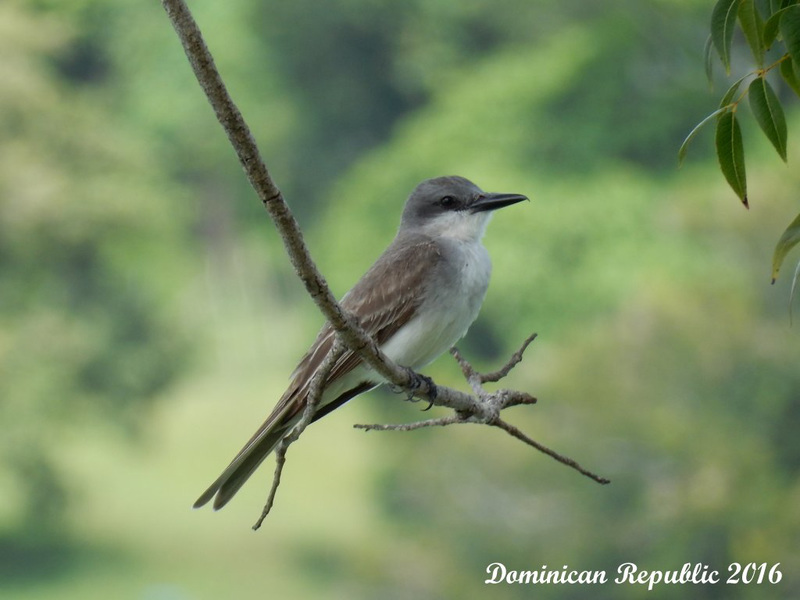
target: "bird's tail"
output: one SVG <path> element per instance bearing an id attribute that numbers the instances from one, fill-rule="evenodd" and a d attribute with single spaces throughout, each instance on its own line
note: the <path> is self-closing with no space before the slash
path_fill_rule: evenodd
<path id="1" fill-rule="evenodd" d="M 275 448 L 283 437 L 287 434 L 298 420 L 300 412 L 296 386 L 291 386 L 278 403 L 273 411 L 222 473 L 194 503 L 193 508 L 200 508 L 214 498 L 213 507 L 217 511 L 226 505 L 259 466 Z"/>
<path id="2" fill-rule="evenodd" d="M 199 508 L 205 505 L 213 498 L 213 509 L 218 510 L 225 506 L 258 467 L 267 457 L 291 428 L 291 424 L 266 431 L 259 431 L 254 437 L 240 452 L 225 470 L 194 503 L 193 508 Z"/>
<path id="3" fill-rule="evenodd" d="M 275 448 L 283 437 L 289 432 L 300 419 L 305 403 L 305 390 L 292 385 L 262 426 L 256 432 L 224 471 L 194 503 L 194 508 L 201 508 L 213 498 L 213 509 L 218 510 L 225 506 L 259 466 Z M 376 382 L 365 381 L 339 394 L 334 400 L 317 408 L 311 423 L 326 415 L 352 398 L 377 386 Z"/>

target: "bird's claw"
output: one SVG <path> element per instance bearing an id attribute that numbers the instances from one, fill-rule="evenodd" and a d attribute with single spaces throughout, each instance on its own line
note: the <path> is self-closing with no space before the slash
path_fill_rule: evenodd
<path id="1" fill-rule="evenodd" d="M 437 388 L 432 378 L 412 371 L 413 392 L 422 387 L 424 381 L 429 392 L 428 405 L 421 411 L 424 412 L 429 410 L 433 407 L 437 392 Z"/>
<path id="2" fill-rule="evenodd" d="M 421 400 L 415 397 L 415 392 L 425 384 L 428 390 L 428 405 L 423 409 L 423 412 L 431 409 L 437 394 L 437 388 L 432 378 L 418 373 L 409 368 L 408 370 L 410 382 L 408 389 L 395 385 L 388 386 L 393 393 L 400 393 L 405 392 L 407 396 L 407 400 L 411 402 L 417 402 Z"/>

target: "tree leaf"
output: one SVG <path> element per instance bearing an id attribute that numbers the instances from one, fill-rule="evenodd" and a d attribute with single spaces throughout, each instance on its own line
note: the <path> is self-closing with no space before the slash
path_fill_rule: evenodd
<path id="1" fill-rule="evenodd" d="M 789 312 L 790 324 L 792 324 L 792 307 L 797 285 L 798 281 L 798 278 L 800 278 L 800 262 L 799 260 L 794 273 L 792 281 L 789 299 Z M 773 278 L 773 283 L 775 281 Z"/>
<path id="2" fill-rule="evenodd" d="M 741 0 L 718 0 L 712 11 L 711 26 L 711 33 L 714 45 L 728 74 L 730 74 L 730 51 L 737 14 L 738 8 Z"/>
<path id="3" fill-rule="evenodd" d="M 745 75 L 731 85 L 722 98 L 720 102 L 719 108 L 724 108 L 729 106 L 732 104 L 734 95 L 735 95 L 744 79 L 750 75 Z"/>
<path id="4" fill-rule="evenodd" d="M 795 65 L 800 64 L 800 6 L 794 5 L 783 9 L 780 20 L 779 29 L 785 45 Z"/>
<path id="5" fill-rule="evenodd" d="M 760 13 L 764 18 L 768 18 L 772 13 L 772 9 L 771 0 L 755 0 L 755 4 Z"/>
<path id="6" fill-rule="evenodd" d="M 718 119 L 716 130 L 716 149 L 721 170 L 729 184 L 745 206 L 749 209 L 747 194 L 743 144 L 740 127 L 732 110 L 722 114 Z"/>
<path id="7" fill-rule="evenodd" d="M 800 79 L 798 76 L 797 71 L 791 56 L 789 56 L 781 62 L 780 68 L 780 72 L 784 80 L 794 91 L 796 95 L 800 96 Z"/>
<path id="8" fill-rule="evenodd" d="M 706 117 L 695 126 L 685 139 L 679 148 L 678 155 L 679 166 L 681 165 L 688 151 L 688 146 L 691 141 L 701 129 L 705 125 L 714 118 L 718 117 L 722 113 L 729 109 L 726 107 L 721 107 Z"/>
<path id="9" fill-rule="evenodd" d="M 749 45 L 758 66 L 762 68 L 764 57 L 764 49 L 762 34 L 764 24 L 756 8 L 754 0 L 741 0 L 738 10 L 738 16 L 741 28 Z"/>
<path id="10" fill-rule="evenodd" d="M 749 102 L 756 121 L 783 160 L 787 162 L 787 125 L 781 104 L 769 83 L 764 77 L 756 77 L 749 86 Z"/>
<path id="11" fill-rule="evenodd" d="M 781 20 L 785 10 L 784 8 L 773 13 L 766 21 L 762 33 L 762 42 L 766 50 L 769 49 L 775 41 L 777 37 Z"/>
<path id="12" fill-rule="evenodd" d="M 796 245 L 800 242 L 800 213 L 787 228 L 782 235 L 777 243 L 773 254 L 772 267 L 772 284 L 776 281 L 779 272 L 783 262 L 788 252 Z"/>
<path id="13" fill-rule="evenodd" d="M 781 8 L 782 0 L 756 0 L 756 4 L 760 12 L 764 19 L 768 19 L 775 12 Z"/>
<path id="14" fill-rule="evenodd" d="M 707 38 L 704 48 L 704 64 L 706 77 L 710 84 L 713 84 L 713 58 L 712 54 L 713 44 L 712 37 L 710 34 Z"/>

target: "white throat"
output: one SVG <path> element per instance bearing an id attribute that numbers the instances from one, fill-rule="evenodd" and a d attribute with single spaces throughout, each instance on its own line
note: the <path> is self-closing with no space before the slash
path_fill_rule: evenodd
<path id="1" fill-rule="evenodd" d="M 439 215 L 424 224 L 421 229 L 426 234 L 434 238 L 443 237 L 469 243 L 477 243 L 482 239 L 492 214 L 488 211 L 473 214 L 465 211 L 451 211 Z"/>

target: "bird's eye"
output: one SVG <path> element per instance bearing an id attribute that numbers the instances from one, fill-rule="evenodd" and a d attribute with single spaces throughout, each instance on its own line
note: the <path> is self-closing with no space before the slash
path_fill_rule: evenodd
<path id="1" fill-rule="evenodd" d="M 443 208 L 453 208 L 457 206 L 457 200 L 452 196 L 448 195 L 440 198 L 440 203 Z"/>

